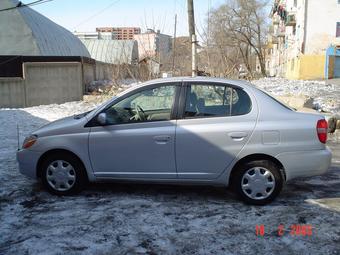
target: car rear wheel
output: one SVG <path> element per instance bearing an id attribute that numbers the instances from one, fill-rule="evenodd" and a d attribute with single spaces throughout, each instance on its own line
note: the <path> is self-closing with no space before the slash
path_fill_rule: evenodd
<path id="1" fill-rule="evenodd" d="M 275 199 L 278 195 L 282 189 L 283 183 L 283 177 L 280 170 L 273 162 L 266 160 L 261 160 L 257 161 L 252 161 L 241 165 L 237 170 L 233 179 L 232 180 L 232 184 L 235 190 L 241 198 L 241 199 L 247 203 L 257 205 L 263 205 L 269 203 Z"/>
<path id="2" fill-rule="evenodd" d="M 74 194 L 80 191 L 83 187 L 87 180 L 85 170 L 81 162 L 75 157 L 68 154 L 58 153 L 49 156 L 43 161 L 42 166 L 42 172 L 41 176 L 43 184 L 50 193 L 58 195 L 67 195 Z"/>

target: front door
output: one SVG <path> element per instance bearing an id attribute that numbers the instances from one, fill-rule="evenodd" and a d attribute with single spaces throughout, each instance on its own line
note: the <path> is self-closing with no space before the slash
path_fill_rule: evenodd
<path id="1" fill-rule="evenodd" d="M 252 108 L 251 99 L 243 89 L 229 86 L 224 84 L 212 83 L 192 83 L 187 85 L 186 102 L 183 106 L 184 110 L 182 118 L 177 121 L 176 136 L 176 157 L 178 177 L 183 179 L 200 179 L 204 180 L 217 178 L 231 163 L 247 142 L 255 126 L 257 114 L 257 109 L 255 105 Z"/>
<path id="2" fill-rule="evenodd" d="M 150 88 L 142 89 L 124 97 L 119 101 L 108 107 L 104 111 L 107 117 L 107 125 L 102 126 L 98 125 L 91 128 L 89 139 L 89 152 L 93 169 L 97 177 L 120 178 L 124 179 L 133 178 L 151 179 L 155 178 L 172 179 L 176 178 L 175 151 L 175 138 L 176 120 L 173 119 L 173 109 L 175 102 L 177 87 L 175 84 L 162 85 Z"/>

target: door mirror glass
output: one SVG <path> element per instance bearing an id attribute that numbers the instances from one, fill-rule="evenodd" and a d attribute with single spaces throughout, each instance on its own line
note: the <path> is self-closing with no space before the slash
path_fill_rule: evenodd
<path id="1" fill-rule="evenodd" d="M 97 118 L 98 123 L 101 125 L 106 125 L 107 123 L 107 117 L 106 113 L 100 113 Z"/>

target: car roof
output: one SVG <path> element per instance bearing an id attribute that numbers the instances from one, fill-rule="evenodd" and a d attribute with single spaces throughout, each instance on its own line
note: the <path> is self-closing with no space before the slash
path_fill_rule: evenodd
<path id="1" fill-rule="evenodd" d="M 250 83 L 246 81 L 242 80 L 236 80 L 220 78 L 206 77 L 202 76 L 192 77 L 185 76 L 183 77 L 177 77 L 161 78 L 152 80 L 139 84 L 140 87 L 147 86 L 153 84 L 161 83 L 182 82 L 209 82 L 224 83 L 237 86 L 250 88 L 255 86 Z"/>

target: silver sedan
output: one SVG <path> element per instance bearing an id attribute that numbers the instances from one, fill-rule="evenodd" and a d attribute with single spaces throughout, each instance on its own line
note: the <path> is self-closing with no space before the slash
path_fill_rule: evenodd
<path id="1" fill-rule="evenodd" d="M 131 88 L 92 111 L 53 122 L 37 130 L 27 137 L 17 155 L 21 173 L 33 178 L 40 178 L 47 190 L 58 195 L 68 195 L 79 191 L 89 182 L 114 180 L 115 181 L 141 181 L 146 182 L 215 185 L 231 186 L 244 201 L 254 204 L 265 204 L 271 201 L 278 195 L 285 181 L 300 177 L 324 174 L 330 166 L 331 152 L 325 145 L 327 138 L 327 123 L 322 115 L 296 112 L 247 82 L 198 77 L 194 78 L 178 77 L 151 81 Z"/>

